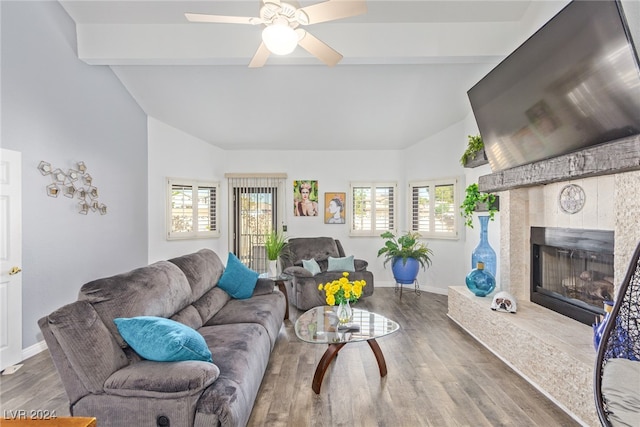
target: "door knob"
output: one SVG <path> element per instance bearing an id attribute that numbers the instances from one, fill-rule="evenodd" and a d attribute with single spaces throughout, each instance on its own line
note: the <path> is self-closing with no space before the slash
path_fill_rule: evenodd
<path id="1" fill-rule="evenodd" d="M 21 272 L 22 271 L 20 267 L 15 266 L 11 268 L 9 272 L 9 275 L 15 275 Z"/>

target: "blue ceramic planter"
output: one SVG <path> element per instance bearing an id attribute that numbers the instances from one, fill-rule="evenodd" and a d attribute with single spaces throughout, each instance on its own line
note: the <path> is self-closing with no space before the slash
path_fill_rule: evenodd
<path id="1" fill-rule="evenodd" d="M 420 265 L 416 259 L 411 258 L 407 258 L 406 263 L 407 264 L 403 263 L 403 259 L 401 257 L 397 257 L 393 259 L 392 267 L 392 271 L 397 284 L 413 284 L 417 276 Z"/>

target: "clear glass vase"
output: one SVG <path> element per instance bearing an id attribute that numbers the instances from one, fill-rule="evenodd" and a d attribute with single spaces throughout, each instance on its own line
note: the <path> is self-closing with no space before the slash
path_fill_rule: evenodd
<path id="1" fill-rule="evenodd" d="M 488 229 L 489 215 L 478 216 L 481 226 L 480 237 L 480 241 L 477 247 L 472 251 L 471 268 L 474 269 L 478 266 L 478 262 L 482 262 L 486 270 L 492 274 L 494 278 L 497 277 L 497 259 L 495 251 L 490 245 L 488 239 Z"/>
<path id="2" fill-rule="evenodd" d="M 351 308 L 348 300 L 340 303 L 337 309 L 337 313 L 338 321 L 340 325 L 344 325 L 348 323 L 352 320 L 353 315 L 352 308 Z"/>

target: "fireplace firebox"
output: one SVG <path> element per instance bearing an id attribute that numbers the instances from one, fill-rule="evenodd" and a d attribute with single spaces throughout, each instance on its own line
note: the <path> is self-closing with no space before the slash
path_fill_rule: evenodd
<path id="1" fill-rule="evenodd" d="M 530 300 L 545 307 L 588 325 L 592 324 L 596 316 L 604 314 L 603 302 L 614 298 L 613 274 L 614 231 L 538 227 L 531 227 L 531 287 Z"/>

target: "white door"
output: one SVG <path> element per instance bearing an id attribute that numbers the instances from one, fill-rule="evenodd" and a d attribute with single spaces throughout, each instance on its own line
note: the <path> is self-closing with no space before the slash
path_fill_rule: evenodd
<path id="1" fill-rule="evenodd" d="M 0 149 L 0 371 L 22 361 L 22 283 L 21 279 L 22 245 L 21 233 L 22 229 L 21 218 L 21 153 L 16 151 Z"/>

